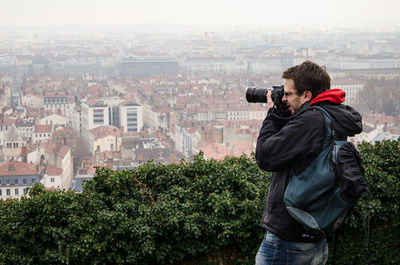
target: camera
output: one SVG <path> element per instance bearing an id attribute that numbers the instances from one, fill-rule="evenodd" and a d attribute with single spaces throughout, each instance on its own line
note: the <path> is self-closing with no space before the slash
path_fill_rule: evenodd
<path id="1" fill-rule="evenodd" d="M 269 90 L 273 91 L 272 92 L 272 100 L 277 108 L 285 108 L 285 104 L 282 102 L 282 98 L 284 94 L 284 87 L 283 85 L 279 86 L 272 86 L 272 88 L 266 88 L 256 87 L 253 83 L 249 83 L 249 84 L 246 91 L 246 100 L 250 103 L 265 103 L 267 102 L 267 98 L 266 96 Z"/>

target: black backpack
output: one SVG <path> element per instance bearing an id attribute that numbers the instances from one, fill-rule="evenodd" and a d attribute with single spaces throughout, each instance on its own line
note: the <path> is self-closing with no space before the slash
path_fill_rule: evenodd
<path id="1" fill-rule="evenodd" d="M 314 230 L 326 237 L 332 234 L 343 222 L 350 209 L 353 207 L 362 194 L 368 187 L 365 177 L 360 153 L 351 142 L 335 140 L 332 125 L 332 120 L 328 112 L 320 106 L 314 106 L 310 108 L 318 109 L 324 115 L 327 129 L 327 134 L 323 144 L 323 150 L 318 156 L 300 175 L 292 177 L 289 182 L 284 195 L 284 201 L 287 210 L 292 217 L 305 226 L 305 228 Z"/>

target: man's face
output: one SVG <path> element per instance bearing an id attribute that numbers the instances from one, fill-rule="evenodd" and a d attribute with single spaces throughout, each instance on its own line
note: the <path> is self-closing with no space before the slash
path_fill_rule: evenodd
<path id="1" fill-rule="evenodd" d="M 287 105 L 288 105 L 288 110 L 293 114 L 299 111 L 304 103 L 309 100 L 305 95 L 306 93 L 301 94 L 303 95 L 298 95 L 293 79 L 285 79 L 284 87 L 284 91 L 285 93 L 281 101 Z"/>

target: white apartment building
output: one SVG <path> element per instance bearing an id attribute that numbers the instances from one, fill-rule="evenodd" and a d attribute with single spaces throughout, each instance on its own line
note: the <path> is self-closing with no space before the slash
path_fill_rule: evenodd
<path id="1" fill-rule="evenodd" d="M 83 137 L 89 142 L 89 131 L 97 127 L 110 125 L 119 128 L 123 126 L 125 132 L 140 132 L 143 128 L 143 108 L 141 105 L 131 102 L 123 102 L 123 100 L 116 100 L 114 99 L 110 100 L 105 100 L 100 103 L 94 104 L 90 104 L 84 101 L 81 106 L 81 128 Z"/>
<path id="2" fill-rule="evenodd" d="M 70 111 L 74 106 L 74 104 L 69 103 L 69 97 L 62 93 L 58 94 L 48 94 L 43 97 L 43 105 L 45 109 L 45 110 L 49 110 L 55 113 L 59 111 L 61 111 L 63 115 L 65 115 L 70 112 Z"/>
<path id="3" fill-rule="evenodd" d="M 55 189 L 62 189 L 62 174 L 63 170 L 54 166 L 50 165 L 47 165 L 44 176 L 43 177 L 41 180 L 41 182 L 46 188 Z"/>
<path id="4" fill-rule="evenodd" d="M 23 138 L 25 140 L 27 140 L 32 139 L 35 127 L 34 122 L 33 122 L 29 120 L 22 120 L 17 124 L 17 128 L 20 134 Z"/>
<path id="5" fill-rule="evenodd" d="M 108 106 L 104 104 L 88 104 L 87 102 L 83 102 L 81 105 L 82 109 L 81 110 L 81 123 L 82 135 L 84 139 L 89 140 L 89 137 L 88 132 L 92 129 L 100 126 L 109 125 L 109 123 Z"/>
<path id="6" fill-rule="evenodd" d="M 41 154 L 45 157 L 43 163 L 53 166 L 57 168 L 62 169 L 61 176 L 61 188 L 65 190 L 70 190 L 72 185 L 72 181 L 74 176 L 73 171 L 73 157 L 71 156 L 71 152 L 70 147 L 64 146 L 60 148 L 53 150 L 44 148 L 40 150 L 38 154 Z"/>
<path id="7" fill-rule="evenodd" d="M 124 132 L 138 132 L 142 130 L 143 126 L 143 107 L 138 104 L 131 102 L 129 102 L 119 106 L 120 120 L 120 126 L 123 126 L 124 130 Z"/>

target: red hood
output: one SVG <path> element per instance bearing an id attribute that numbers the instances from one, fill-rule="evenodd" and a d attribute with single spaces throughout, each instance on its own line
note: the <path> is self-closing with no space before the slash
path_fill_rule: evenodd
<path id="1" fill-rule="evenodd" d="M 315 103 L 323 101 L 329 101 L 333 103 L 338 103 L 336 104 L 342 103 L 345 101 L 345 97 L 346 93 L 343 90 L 339 89 L 330 89 L 320 94 L 315 98 L 311 101 L 310 106 L 314 104 Z"/>

